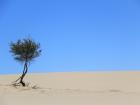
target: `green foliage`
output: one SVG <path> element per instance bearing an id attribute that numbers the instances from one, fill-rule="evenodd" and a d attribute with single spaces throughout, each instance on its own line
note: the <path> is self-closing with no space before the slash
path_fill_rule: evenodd
<path id="1" fill-rule="evenodd" d="M 13 53 L 14 58 L 19 61 L 21 62 L 25 62 L 23 61 L 28 62 L 29 62 L 33 60 L 35 58 L 39 56 L 41 52 L 40 48 L 40 44 L 35 42 L 31 39 L 25 39 L 21 40 L 18 40 L 18 41 L 14 43 L 15 42 L 11 42 L 10 47 L 11 51 L 10 49 L 10 52 Z"/>

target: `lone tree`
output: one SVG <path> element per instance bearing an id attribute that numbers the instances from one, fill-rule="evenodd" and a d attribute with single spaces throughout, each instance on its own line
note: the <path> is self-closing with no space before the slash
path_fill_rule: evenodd
<path id="1" fill-rule="evenodd" d="M 40 55 L 41 51 L 40 48 L 40 44 L 35 42 L 31 39 L 27 38 L 28 39 L 17 40 L 17 42 L 11 42 L 10 47 L 10 52 L 13 53 L 14 59 L 22 63 L 23 65 L 24 63 L 24 68 L 21 76 L 15 81 L 14 85 L 18 85 L 20 84 L 25 87 L 26 85 L 24 81 L 23 80 L 28 71 L 29 65 L 32 60 Z"/>

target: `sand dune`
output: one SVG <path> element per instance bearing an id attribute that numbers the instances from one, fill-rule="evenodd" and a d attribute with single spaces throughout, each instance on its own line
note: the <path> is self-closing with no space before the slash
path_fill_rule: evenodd
<path id="1" fill-rule="evenodd" d="M 29 87 L 18 87 L 16 88 L 9 85 L 12 81 L 17 80 L 15 79 L 19 76 L 17 75 L 1 75 L 0 78 L 0 105 L 140 105 L 140 72 L 138 71 L 132 71 L 134 72 L 127 71 L 129 72 L 102 72 L 96 73 L 89 72 L 87 73 L 83 72 L 59 73 L 37 74 L 31 74 L 27 75 L 26 80 L 26 81 L 30 83 Z"/>

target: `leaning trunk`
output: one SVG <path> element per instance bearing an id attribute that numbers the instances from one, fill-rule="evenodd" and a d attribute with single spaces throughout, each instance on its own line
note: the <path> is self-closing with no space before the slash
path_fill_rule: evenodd
<path id="1" fill-rule="evenodd" d="M 20 79 L 20 84 L 21 82 L 22 86 L 25 86 L 25 82 L 23 80 L 28 71 L 28 67 L 27 62 L 25 62 L 24 67 L 24 69 Z"/>

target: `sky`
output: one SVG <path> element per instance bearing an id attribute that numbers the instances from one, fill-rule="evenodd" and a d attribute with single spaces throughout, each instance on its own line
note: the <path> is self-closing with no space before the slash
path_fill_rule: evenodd
<path id="1" fill-rule="evenodd" d="M 55 72 L 86 71 L 97 71 L 136 70 L 140 70 L 140 0 L 0 0 L 0 60 L 0 73 L 3 74 L 19 73 L 22 72 L 23 65 L 20 63 L 14 60 L 12 54 L 8 51 L 10 51 L 9 45 L 11 41 L 15 41 L 19 39 L 30 37 L 41 44 L 42 53 L 40 57 L 36 58 L 31 64 L 29 70 L 30 73 L 47 72 Z"/>

